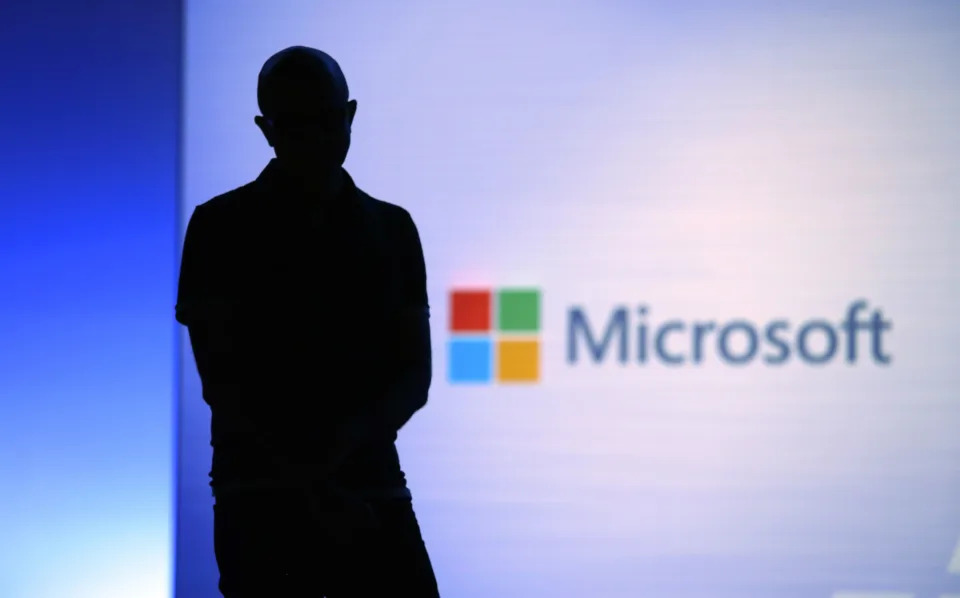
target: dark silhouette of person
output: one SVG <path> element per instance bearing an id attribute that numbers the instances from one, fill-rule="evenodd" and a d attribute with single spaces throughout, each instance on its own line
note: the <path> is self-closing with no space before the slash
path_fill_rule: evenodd
<path id="1" fill-rule="evenodd" d="M 184 239 L 175 318 L 187 328 L 205 399 L 211 410 L 211 485 L 214 497 L 214 543 L 221 592 L 225 598 L 307 596 L 334 598 L 396 596 L 428 598 L 440 595 L 395 446 L 398 430 L 426 403 L 431 377 L 431 349 L 425 265 L 418 230 L 406 209 L 374 198 L 359 189 L 344 168 L 357 102 L 349 99 L 347 83 L 336 61 L 320 50 L 298 46 L 278 52 L 263 65 L 256 90 L 261 113 L 254 121 L 276 154 L 256 180 L 199 205 L 192 212 Z"/>

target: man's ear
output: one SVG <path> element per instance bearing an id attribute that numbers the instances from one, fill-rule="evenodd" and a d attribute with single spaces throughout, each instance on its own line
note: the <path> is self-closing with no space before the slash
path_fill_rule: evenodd
<path id="1" fill-rule="evenodd" d="M 352 125 L 357 109 L 357 100 L 353 99 L 355 100 L 350 100 L 347 104 L 347 119 L 349 124 Z"/>
<path id="2" fill-rule="evenodd" d="M 258 115 L 254 118 L 255 123 L 263 134 L 270 147 L 274 147 L 274 130 L 271 121 L 262 116 Z"/>

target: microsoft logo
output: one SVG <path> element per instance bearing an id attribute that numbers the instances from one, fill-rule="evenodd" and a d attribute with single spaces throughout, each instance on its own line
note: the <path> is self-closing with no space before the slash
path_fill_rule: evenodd
<path id="1" fill-rule="evenodd" d="M 503 288 L 498 290 L 482 289 L 468 289 L 452 290 L 449 299 L 449 329 L 452 336 L 448 345 L 448 379 L 454 384 L 485 383 L 532 383 L 540 380 L 540 289 L 522 288 Z"/>
<path id="2" fill-rule="evenodd" d="M 782 366 L 793 360 L 818 368 L 841 360 L 852 366 L 870 356 L 878 365 L 890 365 L 893 356 L 884 348 L 885 335 L 894 325 L 879 309 L 870 310 L 866 299 L 858 299 L 848 304 L 845 315 L 840 321 L 821 317 L 795 321 L 782 316 L 760 323 L 740 317 L 725 321 L 710 318 L 654 320 L 648 305 L 640 304 L 634 309 L 621 303 L 599 312 L 588 313 L 585 307 L 574 305 L 568 309 L 565 335 L 567 364 L 576 368 L 585 361 L 593 365 L 632 364 L 637 366 L 698 367 L 713 360 L 736 368 L 751 365 Z M 541 290 L 536 288 L 501 288 L 497 289 L 453 289 L 449 296 L 448 380 L 453 384 L 532 383 L 541 382 Z M 869 333 L 869 344 L 864 343 L 864 333 Z"/>

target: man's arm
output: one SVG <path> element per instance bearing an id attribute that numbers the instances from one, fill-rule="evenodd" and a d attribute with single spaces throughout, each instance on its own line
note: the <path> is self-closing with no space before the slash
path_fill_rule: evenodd
<path id="1" fill-rule="evenodd" d="M 234 306 L 222 299 L 217 291 L 216 270 L 212 253 L 217 241 L 211 236 L 215 233 L 204 206 L 200 205 L 195 207 L 188 223 L 184 239 L 180 267 L 175 315 L 177 321 L 187 327 L 198 373 L 205 384 L 216 384 L 223 380 L 225 357 L 230 355 L 234 344 L 229 331 L 229 325 L 233 317 Z"/>
<path id="2" fill-rule="evenodd" d="M 198 372 L 203 380 L 209 375 L 210 367 L 207 356 L 211 332 L 209 322 L 211 313 L 216 313 L 205 304 L 210 300 L 209 284 L 210 280 L 209 231 L 202 206 L 196 206 L 189 219 L 184 239 L 182 251 L 175 311 L 175 318 L 181 324 L 187 326 Z"/>
<path id="3" fill-rule="evenodd" d="M 176 320 L 187 327 L 198 321 L 200 311 L 198 307 L 199 298 L 203 296 L 205 278 L 203 274 L 207 260 L 204 244 L 205 227 L 204 218 L 201 212 L 201 205 L 194 208 L 188 222 L 182 248 L 175 313 Z"/>
<path id="4" fill-rule="evenodd" d="M 400 269 L 399 305 L 395 325 L 396 342 L 391 344 L 394 348 L 391 357 L 394 375 L 384 395 L 343 421 L 334 440 L 334 447 L 330 462 L 334 470 L 344 458 L 361 446 L 372 440 L 391 437 L 421 408 L 426 404 L 432 376 L 432 359 L 425 263 L 422 246 L 416 226 L 408 213 L 404 211 L 400 219 L 400 232 L 395 250 L 400 259 L 395 261 Z"/>

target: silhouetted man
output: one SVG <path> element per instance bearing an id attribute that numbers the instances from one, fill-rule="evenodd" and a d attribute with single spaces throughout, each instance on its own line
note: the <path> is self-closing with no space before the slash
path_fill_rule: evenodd
<path id="1" fill-rule="evenodd" d="M 221 592 L 226 598 L 295 596 L 428 598 L 439 594 L 395 447 L 397 432 L 426 401 L 432 373 L 425 266 L 418 231 L 407 211 L 361 192 L 343 168 L 357 103 L 349 99 L 346 81 L 337 63 L 323 51 L 293 46 L 269 58 L 259 75 L 257 124 L 276 155 L 255 181 L 195 207 L 184 242 L 177 303 L 177 320 L 187 326 L 205 399 L 211 409 L 213 460 L 210 476 L 214 495 L 214 537 Z"/>

